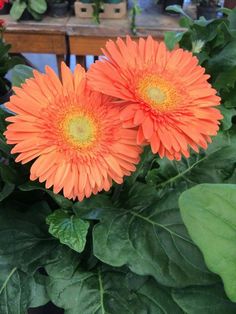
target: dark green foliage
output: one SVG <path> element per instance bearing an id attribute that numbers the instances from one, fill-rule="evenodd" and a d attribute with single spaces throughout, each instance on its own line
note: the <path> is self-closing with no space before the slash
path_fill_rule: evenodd
<path id="1" fill-rule="evenodd" d="M 23 13 L 27 10 L 32 16 L 35 20 L 41 20 L 43 16 L 47 9 L 47 4 L 46 0 L 12 0 L 12 7 L 10 13 L 13 19 L 18 20 L 22 17 Z"/>
<path id="2" fill-rule="evenodd" d="M 161 313 L 174 314 L 209 314 L 236 313 L 236 305 L 225 295 L 221 277 L 224 281 L 227 295 L 235 302 L 235 271 L 236 259 L 234 255 L 235 216 L 234 193 L 227 191 L 228 198 L 222 195 L 224 188 L 212 195 L 210 188 L 225 184 L 230 189 L 236 181 L 236 134 L 234 118 L 236 108 L 235 43 L 235 19 L 236 11 L 232 11 L 228 18 L 215 21 L 200 20 L 195 22 L 186 17 L 180 22 L 189 28 L 185 33 L 177 36 L 171 35 L 165 36 L 169 46 L 173 48 L 176 40 L 181 46 L 194 52 L 211 76 L 211 82 L 217 89 L 222 99 L 221 109 L 225 117 L 221 130 L 207 150 L 197 154 L 192 152 L 189 159 L 184 158 L 179 162 L 162 159 L 151 153 L 149 148 L 145 149 L 137 171 L 121 185 L 115 185 L 108 193 L 104 192 L 80 202 L 73 202 L 44 188 L 43 184 L 28 182 L 30 166 L 22 166 L 14 163 L 14 158 L 9 153 L 10 149 L 1 136 L 0 191 L 0 313 L 25 314 L 27 307 L 43 305 L 49 299 L 59 307 L 64 308 L 66 314 L 118 313 L 157 314 Z M 6 126 L 4 119 L 7 114 L 2 111 L 0 115 L 0 126 L 2 133 Z M 220 229 L 224 230 L 224 236 L 230 235 L 230 241 L 224 247 Z M 183 220 L 179 209 L 178 199 L 183 192 L 180 202 Z M 17 81 L 21 82 L 21 75 L 17 72 Z M 20 298 L 14 297 L 20 294 Z"/>

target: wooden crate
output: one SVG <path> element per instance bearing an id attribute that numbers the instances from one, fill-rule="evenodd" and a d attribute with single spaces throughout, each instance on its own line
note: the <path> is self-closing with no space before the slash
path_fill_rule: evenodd
<path id="1" fill-rule="evenodd" d="M 103 19 L 120 19 L 125 17 L 127 13 L 127 2 L 124 0 L 121 2 L 116 4 L 106 3 L 103 4 L 103 9 L 101 13 L 100 14 L 100 18 Z M 93 14 L 93 8 L 91 3 L 83 3 L 79 1 L 75 1 L 75 14 L 77 17 L 84 18 L 92 18 Z"/>

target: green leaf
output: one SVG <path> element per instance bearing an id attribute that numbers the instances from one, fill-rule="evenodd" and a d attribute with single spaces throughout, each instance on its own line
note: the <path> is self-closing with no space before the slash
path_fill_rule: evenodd
<path id="1" fill-rule="evenodd" d="M 168 313 L 183 314 L 183 312 L 172 299 L 169 290 L 157 285 L 154 281 L 149 278 L 142 278 L 118 269 L 100 267 L 92 272 L 86 272 L 80 269 L 75 272 L 72 277 L 67 279 L 49 278 L 48 291 L 50 297 L 53 303 L 65 310 L 65 314 L 76 314 L 80 313 L 87 314 L 95 313 L 100 314 L 106 314 L 110 313 L 115 314 L 128 313 L 126 314 L 141 313 L 159 314 Z"/>
<path id="2" fill-rule="evenodd" d="M 236 143 L 236 137 L 233 129 L 232 133 L 220 133 L 213 139 L 213 143 L 211 144 L 206 152 L 202 151 L 198 154 L 192 154 L 189 159 L 182 158 L 182 161 L 171 161 L 164 159 L 159 161 L 159 168 L 150 170 L 146 178 L 148 183 L 154 185 L 158 191 L 167 189 L 167 193 L 170 187 L 179 187 L 181 182 L 185 187 L 185 189 L 199 183 L 207 183 L 230 182 L 230 178 L 234 171 L 235 167 Z"/>
<path id="3" fill-rule="evenodd" d="M 20 173 L 17 172 L 16 169 L 13 168 L 12 165 L 8 165 L 3 163 L 0 163 L 0 176 L 3 182 L 11 184 L 16 184 L 20 183 L 22 178 L 20 177 Z"/>
<path id="4" fill-rule="evenodd" d="M 93 195 L 89 198 L 85 198 L 82 202 L 78 202 L 74 203 L 73 207 L 72 207 L 77 216 L 83 219 L 94 220 L 95 220 L 99 219 L 101 212 L 105 209 L 113 208 L 114 207 L 112 202 L 108 195 L 100 194 L 96 195 Z"/>
<path id="5" fill-rule="evenodd" d="M 2 190 L 0 192 L 0 202 L 4 200 L 6 198 L 14 191 L 15 187 L 15 185 L 10 183 L 5 183 L 3 186 Z"/>
<path id="6" fill-rule="evenodd" d="M 41 277 L 28 275 L 20 271 L 16 268 L 11 268 L 8 266 L 1 266 L 0 277 L 0 313 L 15 314 L 19 314 L 26 313 L 29 307 L 37 307 L 46 304 L 49 300 L 46 293 L 45 286 L 45 279 Z"/>
<path id="7" fill-rule="evenodd" d="M 224 118 L 221 122 L 221 125 L 223 130 L 227 130 L 231 128 L 232 126 L 232 119 L 236 114 L 236 109 L 234 108 L 228 109 L 226 108 L 222 105 L 220 109 L 222 114 L 223 114 Z"/>
<path id="8" fill-rule="evenodd" d="M 45 188 L 43 186 L 36 182 L 29 182 L 19 186 L 19 190 L 27 192 L 28 191 L 41 190 L 48 194 L 56 203 L 60 208 L 67 209 L 71 208 L 73 204 L 73 202 L 67 199 L 63 196 L 59 194 L 54 194 L 52 191 Z"/>
<path id="9" fill-rule="evenodd" d="M 38 21 L 42 20 L 43 16 L 43 14 L 40 14 L 35 11 L 28 5 L 27 9 L 31 15 L 32 15 L 34 19 Z"/>
<path id="10" fill-rule="evenodd" d="M 234 30 L 236 29 L 236 8 L 233 8 L 235 9 L 229 11 L 228 14 L 228 18 L 230 23 L 230 27 L 233 31 Z"/>
<path id="11" fill-rule="evenodd" d="M 185 33 L 178 33 L 170 31 L 169 32 L 165 32 L 164 39 L 165 43 L 169 50 L 173 50 L 175 47 L 179 42 L 182 38 L 184 34 Z"/>
<path id="12" fill-rule="evenodd" d="M 159 159 L 158 156 L 154 155 L 151 150 L 149 146 L 146 146 L 144 149 L 143 153 L 141 155 L 141 159 L 139 163 L 136 168 L 136 170 L 131 176 L 127 177 L 125 182 L 127 182 L 131 187 L 135 182 L 136 180 L 143 181 L 145 181 L 145 177 L 147 174 L 147 173 L 151 168 L 156 159 Z"/>
<path id="13" fill-rule="evenodd" d="M 27 7 L 27 6 L 26 2 L 18 0 L 17 0 L 13 2 L 10 12 L 11 17 L 16 20 L 20 19 L 20 18 Z"/>
<path id="14" fill-rule="evenodd" d="M 186 14 L 187 13 L 183 10 L 181 6 L 177 5 L 171 5 L 167 7 L 166 10 L 166 11 L 170 11 L 175 12 L 181 14 L 186 17 L 191 21 L 192 20 L 190 16 Z"/>
<path id="15" fill-rule="evenodd" d="M 41 266 L 48 262 L 47 260 L 51 253 L 58 245 L 54 239 L 48 234 L 45 220 L 50 211 L 46 203 L 42 202 L 34 205 L 29 208 L 25 205 L 19 204 L 15 205 L 15 202 L 8 201 L 7 204 L 2 203 L 0 210 L 0 265 L 11 265 L 25 272 L 32 273 Z M 13 208 L 18 206 L 19 210 Z"/>
<path id="16" fill-rule="evenodd" d="M 213 185 L 207 184 L 201 184 L 183 193 L 180 198 L 179 202 L 183 219 L 192 238 L 202 251 L 207 265 L 212 272 L 220 275 L 224 283 L 226 293 L 232 301 L 236 301 L 236 248 L 235 244 L 236 232 L 236 185 L 217 184 Z"/>
<path id="17" fill-rule="evenodd" d="M 32 282 L 31 289 L 31 298 L 29 306 L 29 308 L 36 308 L 46 304 L 50 301 L 47 293 L 46 288 L 47 276 L 36 273 L 34 276 L 34 281 Z"/>
<path id="18" fill-rule="evenodd" d="M 236 40 L 235 40 L 226 44 L 224 48 L 209 60 L 209 69 L 214 75 L 218 75 L 219 73 L 224 72 L 236 67 Z"/>
<path id="19" fill-rule="evenodd" d="M 28 0 L 28 4 L 31 10 L 35 11 L 36 13 L 41 14 L 45 13 L 47 9 L 47 4 L 45 0 L 36 0 L 38 1 L 32 0 Z"/>
<path id="20" fill-rule="evenodd" d="M 134 272 L 140 275 L 152 275 L 156 280 L 162 284 L 175 287 L 182 287 L 193 284 L 206 284 L 216 281 L 215 277 L 209 273 L 204 264 L 202 256 L 200 252 L 190 239 L 187 233 L 180 216 L 177 203 L 179 192 L 175 191 L 169 193 L 159 200 L 154 188 L 148 187 L 156 196 L 156 201 L 150 205 L 148 196 L 141 185 L 141 188 L 136 188 L 136 192 L 133 190 L 131 195 L 127 197 L 126 203 L 133 207 L 124 209 L 118 208 L 107 210 L 101 218 L 101 222 L 94 227 L 93 234 L 94 252 L 95 256 L 103 262 L 116 267 L 127 265 Z M 139 192 L 143 189 L 143 193 Z"/>
<path id="21" fill-rule="evenodd" d="M 54 278 L 67 279 L 72 277 L 76 270 L 77 270 L 80 263 L 80 255 L 76 252 L 68 247 L 64 245 L 60 245 L 53 253 L 53 257 L 50 262 L 45 267 L 46 271 L 48 275 Z"/>
<path id="22" fill-rule="evenodd" d="M 229 301 L 225 294 L 223 289 L 221 285 L 213 285 L 215 286 L 201 287 L 197 286 L 179 290 L 174 290 L 172 294 L 174 301 L 183 309 L 184 313 L 191 314 L 200 314 L 198 313 L 207 314 L 223 314 L 221 313 L 230 314 L 236 314 L 236 304 Z"/>
<path id="23" fill-rule="evenodd" d="M 214 87 L 219 90 L 226 89 L 234 88 L 234 86 L 236 82 L 236 66 L 233 67 L 228 70 L 229 71 L 222 72 L 218 75 L 214 84 Z"/>
<path id="24" fill-rule="evenodd" d="M 59 239 L 61 243 L 67 245 L 72 249 L 78 252 L 83 252 L 86 242 L 86 238 L 89 226 L 89 222 L 81 219 L 80 218 L 70 214 L 63 210 L 58 210 L 53 213 L 47 217 L 47 224 L 49 224 L 49 232 L 54 236 Z"/>
<path id="25" fill-rule="evenodd" d="M 9 113 L 5 111 L 1 106 L 0 109 L 0 130 L 2 134 L 6 129 L 7 123 L 5 120 L 8 116 L 9 118 Z"/>
<path id="26" fill-rule="evenodd" d="M 16 65 L 12 70 L 12 85 L 15 86 L 20 87 L 25 81 L 27 79 L 31 78 L 33 75 L 33 68 L 30 67 L 25 65 Z"/>
<path id="27" fill-rule="evenodd" d="M 6 145 L 6 140 L 4 136 L 0 133 L 0 151 L 8 157 L 10 154 L 11 149 L 9 145 L 7 143 Z"/>

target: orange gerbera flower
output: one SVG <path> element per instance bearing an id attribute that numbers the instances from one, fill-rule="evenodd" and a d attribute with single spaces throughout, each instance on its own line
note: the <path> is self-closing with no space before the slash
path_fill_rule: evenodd
<path id="1" fill-rule="evenodd" d="M 216 134 L 219 127 L 219 121 L 222 117 L 219 111 L 213 107 L 219 105 L 220 98 L 216 96 L 216 92 L 207 81 L 210 76 L 205 74 L 205 69 L 198 65 L 198 59 L 189 52 L 179 49 L 169 52 L 163 42 L 159 43 L 150 37 L 145 40 L 141 38 L 137 43 L 127 36 L 126 43 L 120 38 L 115 42 L 110 40 L 106 45 L 106 50 L 102 51 L 106 57 L 95 63 L 88 72 L 89 84 L 96 90 L 115 97 L 125 100 L 126 107 L 121 111 L 121 118 L 124 122 L 124 127 L 138 127 L 137 144 L 150 143 L 153 153 L 158 153 L 161 157 L 166 156 L 170 159 L 180 159 L 182 154 L 189 158 L 189 146 L 198 152 L 198 146 L 206 148 L 211 136 Z"/>
<path id="2" fill-rule="evenodd" d="M 85 72 L 78 64 L 73 75 L 63 62 L 62 67 L 62 84 L 51 68 L 46 67 L 46 75 L 34 70 L 34 78 L 28 80 L 19 88 L 15 88 L 15 94 L 5 106 L 18 115 L 7 118 L 10 123 L 5 133 L 8 144 L 16 144 L 11 153 L 20 153 L 16 160 L 24 164 L 36 158 L 31 168 L 31 180 L 39 179 L 40 183 L 46 181 L 46 189 L 52 186 L 55 194 L 63 189 L 65 197 L 81 200 L 104 189 L 108 191 L 112 184 L 112 180 L 118 183 L 122 183 L 124 175 L 129 175 L 134 169 L 139 160 L 140 149 L 136 143 L 136 131 L 123 129 L 119 117 L 119 107 L 111 103 L 111 98 L 100 93 L 90 91 L 86 86 Z"/>

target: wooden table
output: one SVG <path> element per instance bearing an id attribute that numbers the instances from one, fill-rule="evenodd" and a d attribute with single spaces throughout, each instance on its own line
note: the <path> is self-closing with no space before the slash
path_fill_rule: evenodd
<path id="1" fill-rule="evenodd" d="M 45 17 L 41 22 L 33 21 L 28 21 L 16 22 L 12 20 L 10 16 L 0 16 L 2 18 L 6 21 L 6 30 L 4 34 L 5 41 L 12 44 L 11 53 L 44 53 L 55 54 L 57 59 L 57 63 L 59 72 L 60 72 L 60 66 L 61 61 L 66 60 L 66 58 L 69 53 L 69 47 L 67 41 L 66 25 L 69 18 L 57 18 Z"/>
<path id="2" fill-rule="evenodd" d="M 142 8 L 142 14 L 137 16 L 137 35 L 133 36 L 130 29 L 130 17 L 119 20 L 102 20 L 99 25 L 94 22 L 90 19 L 83 19 L 75 17 L 57 18 L 46 17 L 40 22 L 33 21 L 15 22 L 8 16 L 0 16 L 2 18 L 6 20 L 7 27 L 4 36 L 7 42 L 12 45 L 11 53 L 18 53 L 28 52 L 35 53 L 51 53 L 56 55 L 59 69 L 60 70 L 59 64 L 65 59 L 69 60 L 69 55 L 73 54 L 77 56 L 77 62 L 85 67 L 85 56 L 90 55 L 99 56 L 101 53 L 101 47 L 103 47 L 108 39 L 115 39 L 118 37 L 124 37 L 128 34 L 135 38 L 141 36 L 145 37 L 150 34 L 155 38 L 159 40 L 163 39 L 165 31 L 183 31 L 178 24 L 179 17 L 171 15 L 158 13 L 157 6 L 153 6 L 154 0 L 138 0 Z M 187 6 L 185 9 L 189 10 L 190 5 L 187 1 Z"/>
<path id="3" fill-rule="evenodd" d="M 165 31 L 183 31 L 183 28 L 179 28 L 179 16 L 159 13 L 158 8 L 153 0 L 139 0 L 142 10 L 141 15 L 138 15 L 136 19 L 137 32 L 136 36 L 133 36 L 130 29 L 130 17 L 119 20 L 101 20 L 101 23 L 98 25 L 90 19 L 86 19 L 75 17 L 70 17 L 67 23 L 67 32 L 69 40 L 70 50 L 71 54 L 75 54 L 77 57 L 77 62 L 83 65 L 85 64 L 85 56 L 89 54 L 97 56 L 101 54 L 101 47 L 103 47 L 108 39 L 115 39 L 118 37 L 124 37 L 128 34 L 134 38 L 141 37 L 146 37 L 151 35 L 158 40 L 163 40 Z M 188 14 L 192 10 L 191 3 L 187 0 L 186 3 L 186 7 Z"/>
<path id="4" fill-rule="evenodd" d="M 150 35 L 159 40 L 163 39 L 165 31 L 171 30 L 172 31 L 183 31 L 183 29 L 178 26 L 178 18 L 176 17 L 165 15 L 143 14 L 137 17 L 137 35 L 133 36 L 130 29 L 130 19 L 114 20 L 102 20 L 100 26 L 87 19 L 81 19 L 74 17 L 70 18 L 67 23 L 67 32 L 69 40 L 70 53 L 77 55 L 77 62 L 84 66 L 86 55 L 93 55 L 97 56 L 101 54 L 101 47 L 104 47 L 107 40 L 110 39 L 115 39 L 118 37 L 124 37 L 129 34 L 132 37 L 145 37 Z"/>

